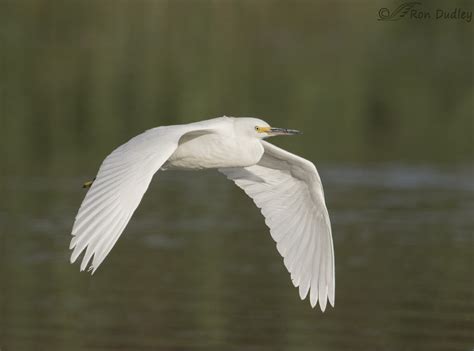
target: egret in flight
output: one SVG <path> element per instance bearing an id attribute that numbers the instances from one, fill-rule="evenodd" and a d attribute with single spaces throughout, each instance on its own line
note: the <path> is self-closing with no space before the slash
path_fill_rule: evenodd
<path id="1" fill-rule="evenodd" d="M 103 162 L 94 181 L 85 184 L 89 189 L 81 205 L 74 222 L 70 247 L 73 251 L 71 257 L 72 264 L 85 249 L 80 270 L 90 269 L 93 274 L 113 247 L 139 204 L 154 174 L 160 170 L 191 170 L 216 169 L 230 179 L 250 197 L 261 211 L 286 268 L 290 272 L 293 285 L 299 288 L 299 294 L 302 301 L 309 295 L 312 308 L 319 302 L 321 310 L 325 310 L 328 301 L 334 307 L 335 293 L 335 274 L 334 253 L 330 222 L 320 178 L 313 163 L 263 140 L 271 136 L 301 134 L 297 130 L 274 128 L 264 121 L 256 118 L 232 117 L 225 116 L 194 123 L 159 127 L 145 131 L 114 150 Z"/>

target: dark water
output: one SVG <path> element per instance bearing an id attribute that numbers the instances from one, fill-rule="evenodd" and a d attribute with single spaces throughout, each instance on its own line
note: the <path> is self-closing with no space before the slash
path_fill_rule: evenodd
<path id="1" fill-rule="evenodd" d="M 323 313 L 300 301 L 258 211 L 239 189 L 217 173 L 164 172 L 155 179 L 141 206 L 118 244 L 94 276 L 79 272 L 77 265 L 69 265 L 67 248 L 73 218 L 84 193 L 80 187 L 82 177 L 59 178 L 43 177 L 4 177 L 2 181 L 8 203 L 1 213 L 6 235 L 2 236 L 2 262 L 2 282 L 0 333 L 2 350 L 115 350 L 436 350 L 470 350 L 474 347 L 473 244 L 474 182 L 470 168 L 405 167 L 395 164 L 380 165 L 321 165 L 320 169 L 326 188 L 327 201 L 332 219 L 336 254 L 336 308 Z"/>
<path id="2" fill-rule="evenodd" d="M 197 0 L 193 1 L 137 0 L 0 0 L 0 351 L 59 350 L 351 350 L 415 351 L 449 350 L 472 351 L 474 347 L 474 125 L 474 23 L 460 20 L 417 20 L 377 21 L 381 6 L 394 11 L 401 2 L 381 1 Z M 161 125 L 185 123 L 224 115 L 261 117 L 276 127 L 300 129 L 305 135 L 271 141 L 316 163 L 321 173 L 333 226 L 336 261 L 336 308 L 321 312 L 300 301 L 259 212 L 240 190 L 218 173 L 162 173 L 155 179 L 122 238 L 93 278 L 70 264 L 68 249 L 72 222 L 84 195 L 81 184 L 93 177 L 101 161 L 113 148 L 146 129 Z M 473 1 L 425 1 L 416 5 L 417 10 L 435 13 L 436 9 L 474 11 Z"/>

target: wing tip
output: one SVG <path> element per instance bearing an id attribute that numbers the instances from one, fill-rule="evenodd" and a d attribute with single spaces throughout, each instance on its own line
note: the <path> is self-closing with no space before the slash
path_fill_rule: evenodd
<path id="1" fill-rule="evenodd" d="M 324 304 L 319 303 L 320 308 L 322 313 L 324 313 L 326 309 L 326 305 Z"/>
<path id="2" fill-rule="evenodd" d="M 335 307 L 335 299 L 334 295 L 327 295 L 325 299 L 324 298 L 322 299 L 319 298 L 319 292 L 317 291 L 311 291 L 310 296 L 310 304 L 313 309 L 319 304 L 320 308 L 323 313 L 325 312 L 329 301 L 329 305 L 333 308 Z"/>
<path id="3" fill-rule="evenodd" d="M 335 297 L 334 295 L 330 296 L 332 295 L 328 295 L 328 300 L 330 304 L 334 309 L 335 306 Z"/>

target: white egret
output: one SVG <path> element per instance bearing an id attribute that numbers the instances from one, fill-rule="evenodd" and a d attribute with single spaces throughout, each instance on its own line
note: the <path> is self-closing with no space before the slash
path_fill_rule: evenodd
<path id="1" fill-rule="evenodd" d="M 309 294 L 312 308 L 319 302 L 322 311 L 326 309 L 327 299 L 334 307 L 335 293 L 335 273 L 333 244 L 330 222 L 325 203 L 321 180 L 313 163 L 262 140 L 270 136 L 300 134 L 295 130 L 270 127 L 266 122 L 255 118 L 223 117 L 182 125 L 164 126 L 151 129 L 133 138 L 113 151 L 103 162 L 80 207 L 73 226 L 70 248 L 72 264 L 85 249 L 80 270 L 85 270 L 92 259 L 89 269 L 94 273 L 113 247 L 126 226 L 148 187 L 153 176 L 159 170 L 177 169 L 182 170 L 216 169 L 245 191 L 261 210 L 272 237 L 295 286 L 299 288 L 299 294 L 302 301 Z"/>

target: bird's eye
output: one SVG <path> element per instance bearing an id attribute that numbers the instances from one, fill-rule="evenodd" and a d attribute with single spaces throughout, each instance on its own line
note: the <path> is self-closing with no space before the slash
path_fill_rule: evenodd
<path id="1" fill-rule="evenodd" d="M 258 132 L 260 128 L 257 126 L 255 126 L 255 130 Z"/>

